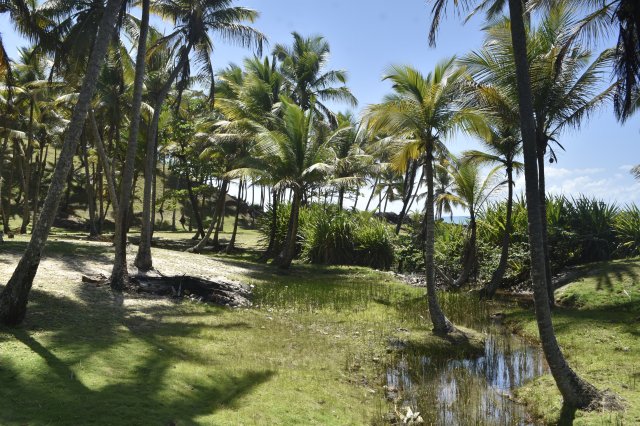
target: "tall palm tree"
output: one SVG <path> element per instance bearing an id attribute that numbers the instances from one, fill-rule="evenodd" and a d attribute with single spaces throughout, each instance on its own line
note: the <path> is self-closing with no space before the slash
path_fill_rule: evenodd
<path id="1" fill-rule="evenodd" d="M 602 394 L 592 385 L 581 378 L 571 369 L 563 355 L 556 338 L 551 318 L 551 311 L 547 289 L 545 257 L 543 233 L 544 232 L 538 181 L 538 160 L 533 95 L 527 44 L 526 18 L 522 0 L 487 0 L 481 2 L 481 6 L 487 6 L 490 14 L 499 14 L 507 3 L 509 8 L 511 42 L 513 50 L 520 124 L 523 143 L 524 169 L 526 194 L 532 282 L 534 286 L 534 295 L 536 319 L 544 353 L 555 381 L 567 406 L 586 408 L 602 399 Z M 435 0 L 433 9 L 434 15 L 431 34 L 434 43 L 438 24 L 448 0 Z"/>
<path id="2" fill-rule="evenodd" d="M 425 257 L 427 292 L 430 314 L 434 328 L 434 332 L 446 334 L 454 330 L 452 323 L 446 318 L 438 303 L 435 286 L 434 237 L 435 220 L 434 215 L 434 163 L 437 153 L 447 151 L 443 143 L 456 129 L 463 128 L 480 119 L 479 115 L 468 109 L 458 108 L 457 100 L 464 81 L 463 70 L 455 67 L 454 57 L 437 65 L 434 71 L 425 76 L 418 71 L 408 66 L 395 66 L 390 68 L 384 78 L 392 82 L 395 94 L 386 96 L 383 103 L 367 107 L 366 116 L 374 128 L 383 129 L 391 134 L 401 135 L 406 138 L 392 161 L 397 168 L 402 170 L 411 158 L 420 160 L 425 170 L 427 193 L 425 208 Z"/>
<path id="3" fill-rule="evenodd" d="M 358 102 L 346 85 L 347 73 L 343 70 L 325 70 L 330 54 L 330 45 L 322 36 L 305 37 L 296 32 L 292 32 L 294 40 L 291 47 L 279 44 L 274 47 L 273 53 L 281 63 L 281 72 L 286 79 L 290 97 L 305 111 L 313 106 L 335 126 L 337 122 L 336 117 L 323 102 L 328 101 L 339 101 L 346 102 L 352 106 L 356 106 Z M 341 86 L 335 87 L 336 83 Z"/>
<path id="4" fill-rule="evenodd" d="M 22 48 L 19 52 L 19 60 L 14 64 L 13 91 L 13 103 L 19 110 L 26 111 L 25 124 L 25 131 L 27 135 L 26 146 L 19 149 L 23 154 L 20 159 L 20 165 L 23 187 L 23 207 L 22 222 L 19 233 L 25 234 L 29 223 L 32 203 L 32 198 L 36 198 L 31 190 L 32 184 L 32 169 L 33 163 L 32 158 L 37 144 L 36 135 L 37 128 L 40 124 L 41 108 L 45 107 L 44 103 L 47 93 L 52 85 L 47 78 L 46 57 L 32 48 L 28 49 Z"/>
<path id="5" fill-rule="evenodd" d="M 129 284 L 129 277 L 126 258 L 126 240 L 129 205 L 133 181 L 135 156 L 139 136 L 138 132 L 140 123 L 143 88 L 145 73 L 145 60 L 147 48 L 147 39 L 149 28 L 150 0 L 142 0 L 142 15 L 138 39 L 132 102 L 130 116 L 130 125 L 125 159 L 123 167 L 118 204 L 118 210 L 116 214 L 114 240 L 115 253 L 114 264 L 110 279 L 110 285 L 113 290 L 121 291 Z"/>
<path id="6" fill-rule="evenodd" d="M 585 15 L 573 29 L 565 48 L 575 44 L 584 43 L 591 44 L 595 41 L 607 37 L 612 31 L 618 34 L 616 44 L 614 48 L 614 63 L 612 67 L 614 78 L 619 83 L 616 87 L 614 99 L 614 110 L 618 119 L 623 122 L 631 116 L 636 110 L 637 94 L 640 90 L 640 4 L 635 0 L 530 0 L 529 8 L 542 7 L 548 9 L 565 4 L 583 11 Z"/>
<path id="7" fill-rule="evenodd" d="M 153 266 L 150 249 L 151 241 L 151 195 L 152 179 L 155 168 L 155 149 L 159 118 L 163 104 L 172 86 L 178 79 L 178 104 L 180 99 L 180 93 L 188 84 L 192 68 L 200 67 L 200 75 L 210 82 L 210 96 L 213 102 L 214 90 L 214 74 L 211 60 L 213 53 L 213 42 L 211 35 L 215 34 L 230 42 L 246 47 L 256 47 L 260 53 L 266 36 L 242 22 L 254 23 L 258 16 L 258 12 L 243 7 L 233 6 L 234 0 L 159 0 L 154 2 L 153 10 L 164 18 L 171 20 L 174 24 L 174 29 L 170 34 L 159 40 L 157 47 L 169 45 L 177 54 L 177 63 L 162 89 L 156 96 L 154 107 L 154 113 L 147 135 L 147 146 L 145 168 L 145 187 L 144 191 L 141 241 L 135 263 L 140 270 L 148 270 Z M 193 58 L 189 57 L 193 52 Z"/>
<path id="8" fill-rule="evenodd" d="M 491 112 L 487 128 L 474 133 L 483 146 L 484 150 L 472 150 L 465 152 L 465 156 L 471 160 L 482 164 L 494 166 L 498 165 L 504 169 L 506 179 L 507 193 L 505 221 L 503 227 L 503 239 L 499 263 L 492 275 L 491 281 L 483 289 L 482 295 L 490 298 L 494 296 L 504 276 L 508 262 L 510 241 L 512 227 L 514 176 L 522 170 L 523 166 L 517 159 L 522 154 L 522 147 L 518 122 L 517 102 L 498 87 L 480 85 L 473 89 L 470 95 L 471 102 L 479 107 Z"/>
<path id="9" fill-rule="evenodd" d="M 313 105 L 306 112 L 291 100 L 281 96 L 281 117 L 277 118 L 274 130 L 264 128 L 257 136 L 258 144 L 256 148 L 262 157 L 265 164 L 269 164 L 268 172 L 277 187 L 290 189 L 292 193 L 292 203 L 288 229 L 282 251 L 275 260 L 276 265 L 284 269 L 289 268 L 295 255 L 295 248 L 298 226 L 299 211 L 303 195 L 310 185 L 325 178 L 328 173 L 332 171 L 331 163 L 333 154 L 330 148 L 332 135 L 327 136 L 327 130 L 320 128 L 323 124 L 315 119 Z"/>
<path id="10" fill-rule="evenodd" d="M 530 30 L 527 43 L 532 75 L 534 113 L 536 120 L 536 132 L 539 194 L 541 202 L 541 217 L 546 219 L 545 157 L 552 162 L 558 159 L 551 143 L 559 144 L 559 136 L 568 127 L 578 128 L 585 118 L 609 99 L 615 88 L 615 83 L 599 92 L 598 85 L 611 58 L 611 51 L 606 51 L 589 64 L 590 52 L 579 46 L 564 49 L 575 22 L 569 9 L 560 6 L 551 9 L 543 18 L 539 26 Z M 510 39 L 510 21 L 505 19 L 487 29 L 487 41 L 482 49 L 465 57 L 463 62 L 480 84 L 498 87 L 507 98 L 517 99 L 517 86 L 513 58 L 513 49 Z M 547 287 L 551 305 L 554 299 L 547 239 L 546 220 L 543 220 L 543 235 L 545 254 Z"/>
<path id="11" fill-rule="evenodd" d="M 72 165 L 72 161 L 96 85 L 96 80 L 114 29 L 121 0 L 108 0 L 104 7 L 102 17 L 97 28 L 95 43 L 89 59 L 80 93 L 64 137 L 64 141 L 40 215 L 34 226 L 31 239 L 21 259 L 4 289 L 0 295 L 0 322 L 9 325 L 16 325 L 22 322 L 25 316 L 29 293 L 40 262 L 41 257 L 65 184 L 66 178 Z"/>

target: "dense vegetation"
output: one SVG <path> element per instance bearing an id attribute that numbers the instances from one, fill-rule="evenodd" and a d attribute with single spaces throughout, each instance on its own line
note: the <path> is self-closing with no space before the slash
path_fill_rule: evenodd
<path id="1" fill-rule="evenodd" d="M 240 221 L 255 222 L 265 238 L 261 259 L 287 271 L 296 259 L 317 264 L 366 266 L 424 273 L 428 314 L 436 336 L 452 339 L 462 333 L 445 313 L 435 286 L 456 290 L 474 281 L 483 297 L 492 298 L 498 290 L 531 279 L 539 338 L 552 375 L 567 407 L 587 409 L 622 408 L 616 396 L 595 388 L 571 369 L 555 336 L 551 313 L 555 303 L 553 275 L 568 266 L 640 255 L 640 210 L 634 205 L 620 207 L 576 195 L 575 199 L 547 195 L 545 164 L 555 162 L 566 130 L 576 129 L 600 107 L 611 103 L 620 122 L 635 114 L 640 101 L 640 8 L 635 0 L 589 1 L 453 1 L 452 5 L 486 12 L 485 42 L 479 50 L 443 60 L 426 73 L 409 65 L 391 65 L 383 75 L 393 89 L 377 104 L 365 106 L 360 115 L 335 113 L 332 104 L 359 105 L 348 87 L 347 71 L 329 68 L 330 43 L 321 36 L 292 33 L 293 40 L 263 53 L 267 37 L 252 26 L 259 14 L 230 0 L 114 0 L 89 2 L 0 0 L 0 13 L 7 13 L 16 30 L 33 43 L 10 59 L 0 38 L 0 213 L 4 235 L 31 234 L 23 255 L 0 293 L 0 323 L 15 327 L 24 321 L 33 284 L 52 225 L 76 225 L 94 239 L 112 241 L 115 251 L 109 287 L 118 293 L 133 287 L 127 259 L 128 232 L 141 229 L 134 264 L 141 273 L 155 267 L 151 249 L 155 230 L 188 226 L 194 234 L 189 252 L 222 251 L 234 254 Z M 254 50 L 243 64 L 219 69 L 212 50 L 218 39 Z M 448 147 L 460 131 L 476 138 L 482 148 L 453 155 Z M 433 0 L 430 42 L 434 44 L 448 0 Z M 596 36 L 614 29 L 619 35 L 614 47 L 594 52 Z M 455 206 L 469 215 L 464 225 L 443 222 Z M 524 173 L 525 197 L 514 196 L 515 177 Z M 163 18 L 168 28 L 153 28 L 150 16 Z M 221 239 L 226 219 L 233 222 L 229 239 Z M 402 205 L 398 214 L 386 211 L 395 199 Z M 357 202 L 368 196 L 364 210 Z"/>

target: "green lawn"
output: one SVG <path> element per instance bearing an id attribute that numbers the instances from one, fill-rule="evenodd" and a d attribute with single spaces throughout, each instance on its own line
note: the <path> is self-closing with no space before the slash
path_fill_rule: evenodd
<path id="1" fill-rule="evenodd" d="M 640 262 L 637 259 L 582 266 L 583 278 L 557 291 L 556 297 L 561 306 L 554 311 L 554 325 L 559 342 L 572 367 L 582 376 L 602 390 L 609 389 L 624 399 L 627 410 L 622 413 L 593 413 L 576 412 L 575 425 L 623 424 L 628 425 L 640 424 Z M 561 411 L 561 399 L 551 376 L 547 375 L 522 388 L 517 394 L 530 405 L 532 411 L 549 423 L 557 422 Z M 509 323 L 517 330 L 533 339 L 537 339 L 537 329 L 531 310 L 518 310 L 509 316 Z"/>
<path id="2" fill-rule="evenodd" d="M 402 327 L 427 334 L 425 322 L 400 310 L 399 303 L 414 299 L 423 292 L 398 283 L 391 275 L 360 268 L 322 268 L 300 265 L 286 275 L 271 267 L 228 258 L 225 262 L 237 269 L 228 275 L 256 286 L 255 309 L 232 310 L 190 302 L 179 303 L 127 295 L 124 300 L 103 287 L 98 288 L 65 278 L 56 279 L 56 268 L 45 268 L 47 276 L 36 280 L 26 323 L 15 329 L 0 328 L 0 425 L 80 424 L 208 424 L 322 424 L 370 424 L 390 409 L 383 398 L 380 360 L 385 358 L 387 342 Z M 111 261 L 110 245 L 56 238 L 47 249 L 57 262 Z M 153 254 L 170 256 L 187 270 L 195 258 L 207 263 L 208 257 L 158 250 Z M 3 252 L 15 255 L 24 247 L 25 237 L 2 246 Z"/>
<path id="3" fill-rule="evenodd" d="M 261 425 L 293 424 L 326 425 L 377 424 L 394 406 L 384 399 L 385 366 L 395 354 L 388 354 L 389 339 L 410 339 L 423 353 L 451 353 L 451 346 L 432 336 L 423 291 L 399 283 L 393 275 L 356 267 L 320 267 L 298 264 L 288 272 L 249 260 L 253 255 L 196 255 L 179 251 L 154 248 L 154 258 L 161 271 L 227 276 L 255 286 L 254 308 L 234 310 L 185 301 L 179 302 L 127 294 L 124 298 L 104 288 L 80 283 L 80 274 L 109 268 L 113 257 L 110 243 L 83 240 L 81 235 L 58 230 L 52 237 L 34 285 L 26 323 L 16 329 L 0 328 L 0 425 L 92 424 Z M 585 267 L 585 278 L 560 290 L 557 296 L 563 305 L 553 313 L 559 340 L 573 367 L 601 389 L 609 388 L 626 400 L 626 413 L 577 413 L 577 424 L 639 424 L 640 343 L 640 262 L 628 261 Z M 517 396 L 529 404 L 531 411 L 548 423 L 557 420 L 562 402 L 550 377 L 545 376 L 520 389 Z M 445 311 L 457 324 L 486 321 L 487 305 L 458 301 L 471 295 L 447 294 L 440 297 Z M 0 246 L 0 277 L 9 275 L 26 243 L 28 236 L 18 236 Z M 508 324 L 534 340 L 537 334 L 531 310 L 518 308 L 508 315 Z M 190 238 L 189 233 L 157 233 L 160 242 Z M 242 231 L 241 239 L 249 250 L 254 247 L 256 233 Z"/>

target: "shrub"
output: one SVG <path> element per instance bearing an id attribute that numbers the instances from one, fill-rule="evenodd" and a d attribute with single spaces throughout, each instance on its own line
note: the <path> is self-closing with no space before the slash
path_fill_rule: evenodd
<path id="1" fill-rule="evenodd" d="M 309 263 L 332 265 L 353 265 L 366 266 L 382 269 L 389 269 L 394 263 L 395 255 L 393 234 L 388 224 L 366 212 L 353 212 L 339 209 L 334 205 L 312 204 L 300 208 L 296 255 Z M 276 225 L 276 250 L 282 250 L 288 227 L 291 208 L 290 204 L 283 204 L 278 206 Z M 271 229 L 272 213 L 270 209 L 266 214 L 258 219 L 258 228 L 263 235 L 262 242 L 266 245 Z"/>
<path id="2" fill-rule="evenodd" d="M 635 205 L 626 206 L 626 207 L 617 214 L 614 221 L 614 229 L 617 239 L 617 245 L 616 254 L 623 257 L 640 256 L 640 209 Z"/>
<path id="3" fill-rule="evenodd" d="M 352 212 L 340 210 L 331 205 L 313 205 L 306 208 L 309 213 L 309 217 L 302 232 L 304 240 L 302 254 L 303 259 L 311 263 L 322 264 L 333 264 L 369 266 L 380 269 L 389 269 L 393 264 L 395 255 L 392 234 L 388 224 L 366 212 Z"/>

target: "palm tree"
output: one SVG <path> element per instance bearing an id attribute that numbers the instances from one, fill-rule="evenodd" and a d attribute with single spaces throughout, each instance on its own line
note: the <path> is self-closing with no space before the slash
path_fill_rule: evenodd
<path id="1" fill-rule="evenodd" d="M 478 85 L 470 94 L 472 104 L 491 112 L 487 128 L 474 132 L 478 140 L 482 143 L 484 150 L 472 150 L 465 152 L 465 157 L 480 164 L 503 167 L 505 173 L 507 188 L 506 213 L 503 228 L 503 237 L 500 260 L 498 265 L 492 276 L 491 280 L 482 291 L 482 295 L 492 299 L 502 281 L 508 263 L 510 240 L 512 230 L 513 196 L 513 190 L 515 185 L 514 176 L 522 170 L 523 166 L 517 159 L 521 154 L 522 147 L 518 124 L 518 112 L 515 100 L 498 87 Z"/>
<path id="2" fill-rule="evenodd" d="M 312 105 L 306 112 L 291 100 L 281 96 L 281 117 L 277 118 L 274 130 L 264 128 L 257 136 L 258 144 L 256 148 L 263 159 L 264 163 L 270 165 L 267 172 L 271 177 L 275 186 L 281 188 L 289 188 L 292 192 L 292 203 L 288 229 L 282 251 L 274 261 L 281 268 L 288 269 L 294 258 L 300 206 L 303 195 L 310 185 L 324 178 L 326 174 L 333 170 L 329 163 L 332 159 L 332 152 L 330 148 L 334 134 L 327 137 L 327 130 L 320 127 L 324 124 L 316 120 Z"/>
<path id="3" fill-rule="evenodd" d="M 496 175 L 499 170 L 498 166 L 492 169 L 483 177 L 478 163 L 469 158 L 468 153 L 464 153 L 461 160 L 451 156 L 449 171 L 452 177 L 452 187 L 453 193 L 444 195 L 452 205 L 457 205 L 467 209 L 469 216 L 468 228 L 469 236 L 464 248 L 462 265 L 463 269 L 459 276 L 453 283 L 454 288 L 459 288 L 467 282 L 476 263 L 477 227 L 476 219 L 479 212 L 496 189 L 503 184 L 496 181 Z"/>
<path id="4" fill-rule="evenodd" d="M 357 106 L 357 100 L 346 86 L 347 76 L 346 70 L 324 70 L 329 58 L 330 50 L 329 43 L 321 36 L 304 37 L 297 32 L 293 32 L 294 43 L 291 47 L 279 44 L 274 47 L 273 53 L 281 63 L 280 71 L 287 81 L 287 87 L 290 97 L 305 111 L 314 106 L 320 114 L 324 115 L 333 125 L 337 125 L 336 117 L 323 102 L 328 101 L 341 101 L 346 102 L 353 106 Z M 336 88 L 334 84 L 342 84 Z"/>
<path id="5" fill-rule="evenodd" d="M 141 241 L 135 263 L 140 270 L 148 270 L 153 266 L 150 249 L 151 241 L 151 193 L 153 173 L 155 169 L 155 151 L 158 123 L 162 106 L 174 82 L 178 79 L 178 105 L 182 89 L 187 87 L 192 67 L 199 66 L 201 76 L 210 82 L 210 95 L 213 102 L 214 90 L 214 74 L 211 60 L 214 44 L 210 34 L 218 34 L 224 39 L 238 44 L 244 47 L 256 47 L 260 53 L 266 39 L 264 35 L 251 27 L 241 24 L 245 21 L 253 24 L 259 15 L 256 11 L 242 7 L 232 6 L 234 0 L 159 0 L 154 3 L 154 11 L 164 18 L 169 19 L 174 23 L 174 31 L 158 41 L 157 47 L 169 45 L 177 54 L 177 63 L 162 89 L 156 96 L 154 107 L 154 114 L 147 133 L 147 150 L 145 166 L 145 182 Z M 190 59 L 192 51 L 195 57 Z"/>
<path id="6" fill-rule="evenodd" d="M 547 291 L 543 233 L 544 232 L 538 181 L 538 157 L 536 139 L 536 123 L 534 113 L 533 95 L 528 55 L 525 11 L 521 0 L 508 0 L 510 21 L 509 25 L 515 70 L 519 115 L 523 148 L 525 181 L 531 266 L 531 275 L 534 288 L 534 298 L 536 310 L 536 319 L 544 353 L 553 376 L 566 404 L 572 407 L 585 408 L 602 400 L 602 394 L 593 386 L 578 376 L 568 365 L 557 342 L 551 318 L 551 310 Z M 435 42 L 435 35 L 443 8 L 449 2 L 445 0 L 435 0 L 433 24 L 431 31 L 432 37 L 431 41 Z M 482 1 L 491 13 L 499 13 L 505 5 L 504 0 Z"/>
<path id="7" fill-rule="evenodd" d="M 631 116 L 636 109 L 637 94 L 640 90 L 640 4 L 634 0 L 531 0 L 530 8 L 541 7 L 548 9 L 564 5 L 569 5 L 585 12 L 584 18 L 574 26 L 565 46 L 565 50 L 574 44 L 585 43 L 589 44 L 599 39 L 607 37 L 612 31 L 617 31 L 618 35 L 614 53 L 613 75 L 618 84 L 615 89 L 614 104 L 614 110 L 618 119 L 623 122 Z"/>
<path id="8" fill-rule="evenodd" d="M 434 71 L 425 76 L 413 68 L 396 66 L 390 68 L 384 78 L 392 82 L 395 94 L 386 96 L 383 103 L 371 106 L 367 109 L 366 116 L 374 128 L 383 129 L 390 134 L 402 135 L 406 138 L 392 161 L 397 169 L 402 170 L 408 163 L 408 159 L 419 159 L 424 167 L 427 187 L 427 194 L 425 208 L 425 257 L 427 292 L 430 314 L 435 333 L 447 334 L 455 329 L 443 313 L 438 303 L 435 286 L 434 235 L 435 222 L 434 213 L 434 162 L 437 153 L 446 151 L 444 142 L 456 129 L 463 128 L 480 118 L 473 110 L 457 108 L 457 99 L 464 80 L 463 70 L 455 67 L 453 58 L 436 65 Z"/>
<path id="9" fill-rule="evenodd" d="M 114 264 L 110 279 L 110 285 L 113 290 L 121 291 L 128 285 L 129 281 L 126 257 L 126 244 L 127 224 L 131 192 L 133 185 L 133 179 L 140 121 L 144 79 L 145 75 L 145 60 L 147 48 L 147 37 L 149 29 L 150 0 L 142 0 L 142 15 L 138 39 L 134 80 L 128 140 L 120 187 L 120 196 L 118 202 L 118 210 L 116 214 L 114 240 L 115 253 Z"/>
<path id="10" fill-rule="evenodd" d="M 537 28 L 531 30 L 527 41 L 532 75 L 534 113 L 536 118 L 536 131 L 539 195 L 541 202 L 541 217 L 546 217 L 545 156 L 552 162 L 557 160 L 555 152 L 551 145 L 552 142 L 563 148 L 558 141 L 560 134 L 568 127 L 579 127 L 583 119 L 606 102 L 616 88 L 614 83 L 598 94 L 597 87 L 604 70 L 611 58 L 610 52 L 606 51 L 589 64 L 589 52 L 578 46 L 566 50 L 561 47 L 567 45 L 567 37 L 574 25 L 570 11 L 564 7 L 557 7 L 550 10 Z M 463 62 L 480 84 L 499 87 L 505 96 L 515 101 L 517 92 L 513 56 L 513 48 L 509 40 L 510 22 L 505 19 L 487 29 L 487 39 L 484 48 L 467 56 Z M 543 235 L 545 254 L 547 287 L 551 305 L 554 299 L 547 240 L 546 220 L 543 220 Z"/>
<path id="11" fill-rule="evenodd" d="M 30 241 L 20 261 L 0 296 L 0 322 L 9 325 L 16 325 L 22 322 L 25 316 L 29 293 L 40 262 L 41 256 L 49 234 L 72 162 L 94 91 L 100 67 L 103 61 L 114 29 L 121 0 L 108 0 L 97 30 L 94 47 L 91 53 L 78 99 L 65 134 L 64 141 L 42 209 L 37 221 L 34 225 Z"/>
<path id="12" fill-rule="evenodd" d="M 363 183 L 372 162 L 372 156 L 365 152 L 365 148 L 368 141 L 368 136 L 365 126 L 361 126 L 356 123 L 354 117 L 350 114 L 337 114 L 338 130 L 332 139 L 334 142 L 332 147 L 335 153 L 335 157 L 336 161 L 334 175 L 330 182 L 338 188 L 338 205 L 339 209 L 343 209 L 345 192 L 353 188 L 357 188 Z"/>
<path id="13" fill-rule="evenodd" d="M 453 180 L 451 175 L 449 172 L 449 160 L 446 158 L 440 157 L 434 165 L 434 188 L 435 208 L 436 220 L 442 220 L 444 212 L 450 214 L 450 220 L 453 220 L 453 209 L 455 206 L 451 199 Z M 419 198 L 425 198 L 422 194 Z"/>
<path id="14" fill-rule="evenodd" d="M 465 152 L 465 156 L 471 160 L 481 164 L 496 165 L 503 168 L 506 176 L 505 184 L 507 188 L 506 212 L 503 232 L 501 254 L 498 266 L 492 275 L 491 281 L 487 285 L 483 291 L 483 296 L 492 298 L 500 285 L 502 281 L 508 263 L 510 240 L 513 225 L 512 221 L 513 205 L 513 190 L 515 185 L 514 176 L 522 169 L 523 165 L 515 159 L 522 149 L 517 129 L 506 128 L 504 129 L 494 129 L 489 136 L 481 139 L 486 151 L 473 150 Z"/>
<path id="15" fill-rule="evenodd" d="M 20 168 L 23 186 L 23 212 L 20 233 L 25 234 L 30 220 L 32 197 L 31 191 L 33 156 L 34 150 L 37 143 L 36 132 L 45 98 L 50 86 L 46 74 L 46 57 L 32 49 L 21 48 L 19 52 L 20 59 L 14 66 L 12 88 L 14 105 L 20 110 L 27 111 L 25 130 L 27 137 L 25 148 L 18 141 L 19 151 L 23 154 L 20 159 Z"/>
<path id="16" fill-rule="evenodd" d="M 280 95 L 284 89 L 284 78 L 277 68 L 275 59 L 252 57 L 244 61 L 244 72 L 238 67 L 231 67 L 220 74 L 220 80 L 217 84 L 217 88 L 220 95 L 217 102 L 218 108 L 226 119 L 225 130 L 228 134 L 235 134 L 243 143 L 247 141 L 255 141 L 256 134 L 265 129 L 274 130 L 276 126 L 276 121 L 273 112 L 277 117 Z M 232 170 L 233 176 L 254 180 L 254 182 L 273 186 L 271 193 L 271 205 L 270 209 L 272 224 L 267 248 L 261 259 L 265 261 L 274 255 L 276 244 L 276 225 L 278 204 L 279 188 L 275 185 L 278 180 L 277 176 L 270 176 L 268 172 L 269 166 L 257 156 L 248 155 L 236 165 L 238 169 Z"/>

